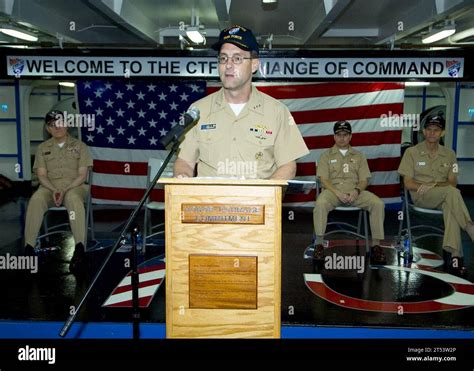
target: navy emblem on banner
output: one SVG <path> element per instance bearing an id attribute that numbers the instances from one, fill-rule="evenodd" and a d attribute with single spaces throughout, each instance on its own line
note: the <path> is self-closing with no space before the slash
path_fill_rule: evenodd
<path id="1" fill-rule="evenodd" d="M 461 67 L 461 62 L 459 61 L 454 60 L 452 61 L 447 60 L 446 63 L 446 67 L 448 68 L 448 72 L 449 76 L 454 77 L 458 77 Z"/>
<path id="2" fill-rule="evenodd" d="M 24 69 L 25 65 L 25 61 L 23 59 L 19 58 L 9 58 L 9 63 L 11 70 L 14 73 L 12 74 L 18 75 L 22 73 Z"/>

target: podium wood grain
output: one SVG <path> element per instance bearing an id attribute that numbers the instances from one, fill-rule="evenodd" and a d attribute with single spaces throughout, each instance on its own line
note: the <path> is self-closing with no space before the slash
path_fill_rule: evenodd
<path id="1" fill-rule="evenodd" d="M 251 337 L 274 338 L 280 337 L 281 284 L 281 205 L 283 181 L 204 181 L 196 179 L 163 179 L 160 183 L 165 183 L 166 221 L 166 315 L 167 338 L 244 338 Z M 205 309 L 189 308 L 189 254 L 202 254 L 230 256 L 257 256 L 258 277 L 257 288 L 257 309 Z M 264 224 L 197 224 L 181 222 L 181 207 L 182 203 L 214 203 L 248 205 L 260 204 L 265 206 Z"/>

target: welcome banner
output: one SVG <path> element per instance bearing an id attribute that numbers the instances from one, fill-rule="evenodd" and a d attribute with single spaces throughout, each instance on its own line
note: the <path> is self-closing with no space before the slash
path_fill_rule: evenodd
<path id="1" fill-rule="evenodd" d="M 260 58 L 260 67 L 256 77 L 272 79 L 322 78 L 327 79 L 383 79 L 387 78 L 406 79 L 425 79 L 432 78 L 441 79 L 464 78 L 464 58 L 446 57 L 436 58 L 279 58 Z M 197 77 L 201 78 L 218 76 L 218 66 L 217 59 L 213 57 L 123 57 L 43 56 L 7 56 L 7 75 L 19 77 L 26 76 L 35 76 L 124 77 Z"/>

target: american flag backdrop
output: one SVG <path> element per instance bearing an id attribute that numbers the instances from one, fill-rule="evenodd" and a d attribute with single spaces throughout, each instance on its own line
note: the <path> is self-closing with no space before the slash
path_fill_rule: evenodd
<path id="1" fill-rule="evenodd" d="M 178 123 L 179 117 L 195 100 L 218 90 L 219 86 L 206 86 L 206 82 L 179 82 L 153 83 L 142 81 L 83 81 L 78 83 L 78 97 L 81 114 L 95 114 L 95 131 L 88 131 L 86 127 L 81 130 L 82 140 L 90 147 L 94 160 L 94 171 L 92 191 L 94 203 L 136 203 L 143 194 L 146 185 L 147 163 L 149 157 L 164 158 L 167 154 L 158 141 L 170 128 Z M 383 115 L 391 116 L 403 114 L 404 84 L 388 82 L 329 82 L 325 83 L 256 83 L 257 88 L 284 103 L 292 113 L 310 151 L 308 155 L 298 161 L 297 180 L 314 180 L 316 169 L 315 163 L 323 151 L 333 145 L 333 123 L 339 120 L 347 120 L 351 122 L 353 130 L 352 146 L 366 154 L 372 175 L 369 188 L 387 203 L 400 203 L 399 178 L 396 171 L 400 160 L 401 129 L 382 126 Z M 286 195 L 284 202 L 287 206 L 314 206 L 315 191 L 308 194 Z M 163 195 L 159 189 L 151 197 L 156 200 L 163 200 Z"/>
<path id="2" fill-rule="evenodd" d="M 81 139 L 89 146 L 94 162 L 93 166 L 92 195 L 94 203 L 136 204 L 142 197 L 146 188 L 147 180 L 148 158 L 164 159 L 168 153 L 158 141 L 173 127 L 179 123 L 180 116 L 187 110 L 192 103 L 205 95 L 206 86 L 204 81 L 186 82 L 159 82 L 123 80 L 106 81 L 102 80 L 79 81 L 77 85 L 77 93 L 80 114 L 95 114 L 95 130 L 90 130 L 86 127 L 81 128 Z M 155 189 L 150 197 L 155 200 L 164 200 L 163 190 Z"/>

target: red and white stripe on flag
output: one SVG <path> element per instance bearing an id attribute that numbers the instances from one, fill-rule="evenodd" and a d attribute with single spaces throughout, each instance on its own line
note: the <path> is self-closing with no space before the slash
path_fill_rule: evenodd
<path id="1" fill-rule="evenodd" d="M 387 128 L 388 117 L 403 114 L 404 88 L 403 83 L 383 82 L 330 82 L 326 83 L 298 83 L 278 84 L 272 83 L 256 84 L 259 90 L 279 100 L 289 108 L 311 153 L 297 161 L 297 180 L 315 180 L 316 163 L 322 152 L 333 146 L 333 126 L 336 121 L 345 120 L 350 121 L 353 131 L 352 146 L 365 154 L 372 174 L 369 190 L 380 196 L 385 203 L 400 203 L 400 188 L 397 170 L 400 160 L 401 136 L 401 128 Z M 287 194 L 283 203 L 288 206 L 314 206 L 315 195 L 314 191 L 308 194 Z"/>
<path id="2" fill-rule="evenodd" d="M 404 87 L 403 83 L 385 82 L 329 82 L 327 83 L 255 83 L 259 90 L 279 100 L 289 108 L 311 153 L 298 160 L 297 179 L 304 180 L 314 180 L 316 172 L 316 162 L 323 151 L 333 146 L 333 124 L 340 119 L 350 121 L 353 129 L 352 146 L 365 154 L 372 174 L 369 189 L 383 199 L 386 204 L 400 202 L 399 177 L 396 171 L 400 162 L 401 128 L 388 127 L 383 124 L 388 122 L 387 117 L 403 114 L 404 94 Z M 167 152 L 163 150 L 142 150 L 138 151 L 109 148 L 90 147 L 94 160 L 94 173 L 92 191 L 94 202 L 107 203 L 134 204 L 140 199 L 146 186 L 147 162 L 149 157 L 165 158 Z M 314 206 L 315 191 L 308 194 L 292 194 L 285 197 L 284 203 L 289 206 Z M 151 195 L 154 200 L 163 200 L 163 191 L 158 189 Z M 219 89 L 214 86 L 207 86 L 207 95 Z"/>
<path id="3" fill-rule="evenodd" d="M 139 265 L 138 269 L 139 277 L 139 307 L 144 308 L 149 306 L 155 294 L 163 282 L 165 275 L 165 262 L 163 256 L 157 256 Z M 128 272 L 124 278 L 120 282 L 105 301 L 102 306 L 105 307 L 132 307 L 132 295 L 131 272 Z"/>

